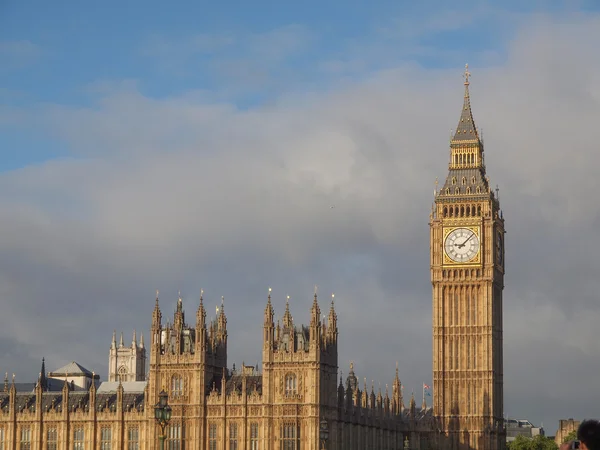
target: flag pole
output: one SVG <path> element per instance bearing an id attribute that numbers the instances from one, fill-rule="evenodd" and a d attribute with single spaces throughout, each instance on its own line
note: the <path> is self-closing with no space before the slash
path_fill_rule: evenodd
<path id="1" fill-rule="evenodd" d="M 424 402 L 426 401 L 425 398 L 425 383 L 423 383 L 423 404 L 427 404 Z"/>

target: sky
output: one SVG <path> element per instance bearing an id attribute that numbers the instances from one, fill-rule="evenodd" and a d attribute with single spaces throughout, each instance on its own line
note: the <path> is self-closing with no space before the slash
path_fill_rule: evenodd
<path id="1" fill-rule="evenodd" d="M 15 373 L 17 381 L 35 381 L 43 356 L 50 371 L 74 360 L 106 379 L 112 330 L 148 335 L 157 288 L 164 319 L 173 314 L 179 290 L 189 317 L 194 317 L 201 288 L 210 313 L 224 295 L 229 331 L 229 365 L 260 362 L 262 318 L 269 286 L 272 290 L 276 317 L 283 314 L 287 294 L 295 323 L 308 323 L 315 284 L 324 310 L 334 292 L 340 333 L 340 369 L 346 377 L 352 359 L 358 376 L 384 385 L 392 382 L 397 361 L 406 396 L 414 391 L 419 405 L 422 383 L 431 384 L 432 358 L 428 223 L 436 177 L 443 181 L 447 172 L 450 130 L 456 126 L 462 105 L 464 64 L 469 63 L 472 112 L 484 135 L 487 171 L 493 186 L 497 184 L 507 229 L 504 304 L 505 414 L 543 426 L 553 436 L 560 418 L 597 416 L 600 392 L 594 388 L 600 367 L 598 269 L 600 209 L 597 169 L 600 114 L 600 9 L 597 2 L 573 1 L 470 1 L 188 2 L 53 2 L 0 0 L 0 287 L 0 372 Z"/>

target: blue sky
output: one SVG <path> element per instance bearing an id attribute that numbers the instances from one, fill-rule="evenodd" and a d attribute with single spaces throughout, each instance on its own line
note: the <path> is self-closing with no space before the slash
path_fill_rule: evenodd
<path id="1" fill-rule="evenodd" d="M 317 91 L 344 80 L 359 78 L 406 61 L 428 68 L 459 67 L 466 59 L 473 65 L 501 63 L 505 55 L 505 47 L 517 27 L 537 14 L 559 15 L 563 13 L 590 9 L 594 2 L 537 1 L 533 2 L 489 2 L 485 1 L 425 2 L 382 1 L 374 2 L 345 1 L 307 2 L 244 1 L 208 2 L 181 1 L 171 4 L 155 1 L 104 2 L 98 3 L 77 2 L 5 1 L 0 6 L 0 53 L 4 62 L 0 70 L 0 100 L 3 105 L 27 111 L 48 103 L 68 105 L 93 105 L 106 87 L 125 82 L 134 83 L 138 91 L 152 98 L 176 96 L 188 91 L 199 91 L 212 101 L 233 103 L 241 109 L 263 104 L 285 93 L 304 90 Z M 4 142 L 0 170 L 9 170 L 51 158 L 68 156 L 72 150 L 43 127 L 32 128 L 31 122 L 16 124 L 5 120 L 1 129 Z"/>
<path id="2" fill-rule="evenodd" d="M 508 228 L 505 303 L 505 411 L 547 426 L 552 434 L 559 418 L 597 414 L 598 394 L 587 389 L 600 369 L 600 353 L 595 332 L 598 321 L 597 240 L 588 239 L 600 226 L 597 177 L 600 110 L 600 61 L 594 58 L 600 38 L 600 5 L 595 1 L 493 1 L 163 2 L 152 1 L 56 2 L 0 0 L 0 223 L 0 301 L 0 372 L 16 372 L 21 381 L 31 381 L 43 356 L 51 370 L 74 360 L 104 375 L 112 330 L 147 330 L 157 287 L 166 318 L 179 289 L 192 312 L 203 287 L 207 304 L 226 295 L 232 362 L 260 359 L 260 329 L 267 286 L 273 287 L 276 314 L 281 314 L 287 293 L 299 322 L 307 318 L 315 283 L 326 295 L 335 290 L 341 326 L 340 370 L 354 359 L 359 377 L 390 382 L 398 360 L 407 392 L 431 381 L 431 287 L 429 279 L 427 221 L 435 179 L 446 175 L 449 130 L 456 125 L 463 99 L 463 67 L 469 62 L 474 121 L 485 130 L 486 162 L 492 185 L 498 184 Z"/>

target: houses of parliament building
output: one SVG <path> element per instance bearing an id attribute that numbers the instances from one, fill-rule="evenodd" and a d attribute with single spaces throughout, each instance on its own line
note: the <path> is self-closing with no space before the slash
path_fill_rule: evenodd
<path id="1" fill-rule="evenodd" d="M 157 293 L 148 340 L 134 336 L 130 345 L 113 335 L 109 356 L 109 376 L 106 382 L 74 362 L 47 374 L 44 363 L 35 383 L 19 383 L 7 376 L 0 388 L 0 450 L 158 450 L 160 430 L 153 415 L 160 391 L 166 391 L 173 414 L 165 430 L 165 448 L 169 450 L 396 450 L 400 449 L 503 450 L 505 446 L 503 412 L 502 299 L 504 268 L 504 222 L 497 195 L 491 190 L 484 163 L 483 142 L 474 123 L 470 104 L 469 73 L 466 69 L 463 104 L 458 125 L 451 141 L 449 169 L 444 185 L 435 191 L 435 200 L 430 217 L 430 251 L 433 294 L 433 407 L 417 406 L 414 397 L 405 402 L 397 366 L 392 385 L 383 391 L 358 380 L 352 363 L 345 380 L 338 373 L 338 322 L 333 299 L 322 315 L 316 292 L 311 307 L 307 301 L 308 325 L 296 325 L 287 305 L 281 323 L 275 320 L 270 291 L 266 302 L 262 327 L 262 366 L 227 367 L 228 338 L 227 319 L 223 304 L 214 320 L 208 322 L 202 295 L 193 317 L 186 316 L 181 298 L 177 300 L 173 317 L 164 322 Z M 328 440 L 320 440 L 320 424 L 327 422 Z"/>

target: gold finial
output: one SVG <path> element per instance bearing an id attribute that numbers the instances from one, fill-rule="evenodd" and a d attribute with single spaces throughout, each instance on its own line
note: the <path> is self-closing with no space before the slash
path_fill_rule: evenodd
<path id="1" fill-rule="evenodd" d="M 290 296 L 288 295 L 287 294 L 286 303 L 289 303 Z"/>
<path id="2" fill-rule="evenodd" d="M 463 77 L 464 75 L 465 80 L 464 84 L 467 86 L 470 84 L 469 79 L 469 78 L 471 75 L 471 74 L 468 70 L 468 64 L 469 63 L 465 64 L 465 71 Z"/>
<path id="3" fill-rule="evenodd" d="M 268 289 L 269 295 L 271 293 L 272 289 L 270 286 Z"/>
<path id="4" fill-rule="evenodd" d="M 314 288 L 314 295 L 316 296 L 318 291 L 318 287 L 315 283 Z"/>
<path id="5" fill-rule="evenodd" d="M 160 297 L 159 296 L 159 291 L 160 290 L 156 289 L 156 298 Z"/>
<path id="6" fill-rule="evenodd" d="M 334 301 L 335 295 L 333 292 L 331 296 L 332 298 L 332 303 Z"/>

